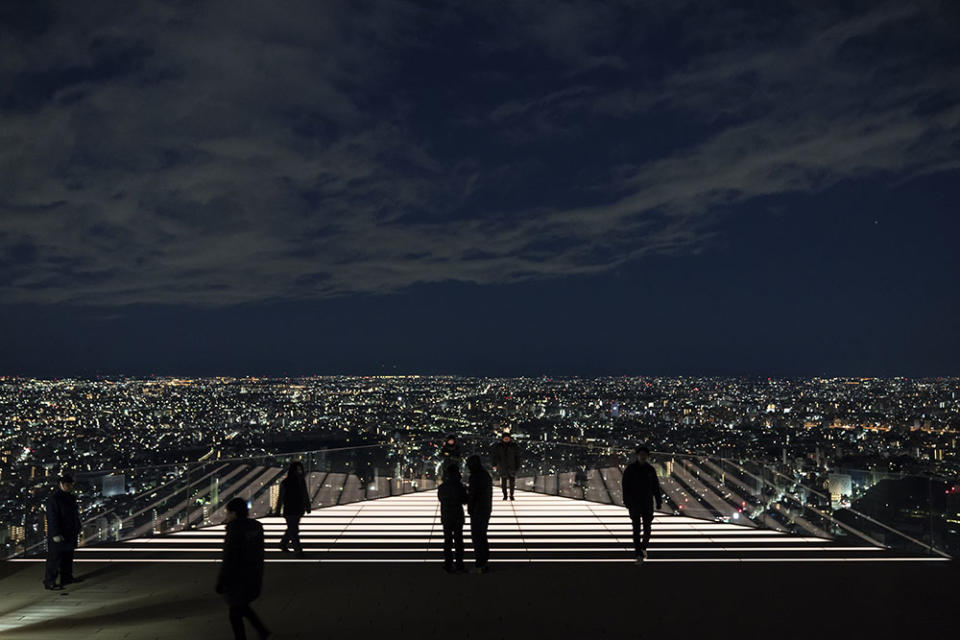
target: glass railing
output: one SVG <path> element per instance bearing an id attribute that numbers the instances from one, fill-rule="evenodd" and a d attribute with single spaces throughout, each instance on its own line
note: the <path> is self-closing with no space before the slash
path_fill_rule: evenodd
<path id="1" fill-rule="evenodd" d="M 814 485 L 791 476 L 762 461 L 656 451 L 649 458 L 659 477 L 664 494 L 663 510 L 679 515 L 764 528 L 800 536 L 823 538 L 848 544 L 886 547 L 907 553 L 951 557 L 960 552 L 958 545 L 960 482 L 910 476 L 885 477 L 874 473 L 870 487 L 855 500 L 843 500 L 832 494 L 829 479 Z M 548 462 L 518 481 L 518 488 L 567 497 L 621 505 L 620 485 L 622 468 L 634 458 L 632 452 L 613 448 L 557 444 L 545 458 Z"/>
<path id="2" fill-rule="evenodd" d="M 311 502 L 315 508 L 434 489 L 447 461 L 438 453 L 442 440 L 413 439 L 400 442 L 242 458 L 235 458 L 75 474 L 75 490 L 83 521 L 81 545 L 153 536 L 222 523 L 226 503 L 236 496 L 247 500 L 253 518 L 268 515 L 276 503 L 282 478 L 291 460 L 300 460 L 304 465 Z M 760 461 L 654 451 L 650 460 L 658 473 L 664 493 L 663 509 L 672 513 L 860 545 L 885 546 L 914 554 L 956 555 L 956 517 L 950 519 L 960 494 L 949 493 L 954 486 L 942 481 L 922 486 L 928 491 L 897 489 L 907 478 L 873 478 L 871 486 L 844 496 L 830 495 L 839 480 L 797 478 Z M 634 457 L 627 449 L 527 440 L 520 442 L 522 453 L 517 489 L 610 504 L 622 504 L 620 493 L 621 470 Z M 45 552 L 44 500 L 53 488 L 54 475 L 13 481 L 5 476 L 0 497 L 8 537 L 2 544 L 3 557 L 39 554 Z M 460 437 L 460 464 L 476 453 L 489 470 L 494 440 L 478 437 Z"/>

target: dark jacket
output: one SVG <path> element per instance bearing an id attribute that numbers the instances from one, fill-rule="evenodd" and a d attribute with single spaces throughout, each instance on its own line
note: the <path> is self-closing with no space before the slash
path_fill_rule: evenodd
<path id="1" fill-rule="evenodd" d="M 461 453 L 459 445 L 456 441 L 451 445 L 446 440 L 440 450 L 441 457 L 446 461 L 450 461 L 457 460 L 461 457 Z"/>
<path id="2" fill-rule="evenodd" d="M 662 492 L 655 469 L 648 463 L 633 462 L 627 466 L 623 473 L 622 482 L 622 494 L 624 505 L 629 509 L 652 510 L 652 503 L 655 502 L 658 509 L 662 507 Z"/>
<path id="3" fill-rule="evenodd" d="M 489 473 L 483 468 L 471 469 L 469 480 L 467 509 L 472 517 L 480 517 L 485 516 L 489 517 L 492 511 L 492 479 Z"/>
<path id="4" fill-rule="evenodd" d="M 506 443 L 501 440 L 493 447 L 493 463 L 499 475 L 504 476 L 504 475 L 511 476 L 516 474 L 520 467 L 520 451 L 518 445 L 513 441 Z"/>
<path id="5" fill-rule="evenodd" d="M 296 476 L 287 476 L 280 484 L 279 495 L 276 507 L 276 514 L 299 517 L 305 513 L 310 511 L 310 500 L 305 478 Z"/>
<path id="6" fill-rule="evenodd" d="M 223 594 L 229 605 L 240 605 L 247 604 L 257 598 L 261 591 L 264 567 L 264 533 L 262 525 L 258 521 L 248 518 L 240 518 L 228 523 L 224 540 L 222 562 L 216 585 L 216 592 Z"/>
<path id="7" fill-rule="evenodd" d="M 78 505 L 74 495 L 58 488 L 49 496 L 45 506 L 47 525 L 47 535 L 49 540 L 57 536 L 62 536 L 66 544 L 73 547 L 77 546 L 79 536 L 81 532 L 81 524 Z"/>
<path id="8" fill-rule="evenodd" d="M 444 523 L 457 524 L 462 524 L 465 520 L 463 509 L 463 505 L 468 502 L 468 496 L 466 488 L 465 489 L 458 473 L 455 476 L 447 478 L 440 486 L 438 490 L 438 495 L 440 503 L 441 515 L 441 521 Z"/>

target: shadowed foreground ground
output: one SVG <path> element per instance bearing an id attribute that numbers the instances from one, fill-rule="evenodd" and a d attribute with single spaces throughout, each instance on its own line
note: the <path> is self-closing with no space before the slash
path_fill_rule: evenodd
<path id="1" fill-rule="evenodd" d="M 255 605 L 278 639 L 328 637 L 455 638 L 692 638 L 703 632 L 711 637 L 778 638 L 842 637 L 847 638 L 944 637 L 960 623 L 957 599 L 960 572 L 953 563 L 809 563 L 659 564 L 640 568 L 621 564 L 532 564 L 501 565 L 488 575 L 445 575 L 438 566 L 415 564 L 268 564 L 267 591 Z M 64 592 L 45 592 L 40 585 L 41 564 L 0 562 L 0 638 L 204 638 L 230 638 L 225 606 L 212 591 L 215 564 L 78 564 L 78 574 L 88 579 Z"/>

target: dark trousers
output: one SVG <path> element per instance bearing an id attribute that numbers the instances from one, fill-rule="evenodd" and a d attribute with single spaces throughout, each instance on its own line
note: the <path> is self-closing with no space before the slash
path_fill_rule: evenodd
<path id="1" fill-rule="evenodd" d="M 629 513 L 632 523 L 633 535 L 633 539 L 636 555 L 640 556 L 643 550 L 647 549 L 651 535 L 652 522 L 654 513 L 652 509 L 645 509 L 634 507 L 629 509 Z"/>
<path id="2" fill-rule="evenodd" d="M 252 609 L 248 603 L 241 605 L 230 605 L 229 610 L 229 618 L 231 626 L 233 630 L 235 639 L 240 640 L 246 640 L 246 636 L 243 618 L 249 619 L 251 624 L 260 636 L 264 636 L 268 632 L 265 626 L 257 615 Z"/>
<path id="3" fill-rule="evenodd" d="M 463 521 L 443 521 L 444 545 L 444 564 L 448 567 L 452 566 L 454 559 L 454 547 L 456 554 L 455 558 L 457 566 L 463 565 L 464 555 Z"/>
<path id="4" fill-rule="evenodd" d="M 299 524 L 302 514 L 296 515 L 284 515 L 286 523 L 286 529 L 281 539 L 281 547 L 285 549 L 292 544 L 294 550 L 298 553 L 302 552 L 302 548 L 299 531 Z"/>
<path id="5" fill-rule="evenodd" d="M 45 565 L 44 585 L 55 585 L 59 574 L 61 584 L 65 585 L 73 580 L 73 571 L 72 567 L 74 552 L 74 546 L 65 542 L 57 543 L 48 539 L 48 552 Z"/>
<path id="6" fill-rule="evenodd" d="M 471 514 L 471 538 L 474 549 L 475 563 L 476 567 L 484 567 L 488 564 L 489 553 L 488 529 L 490 514 Z"/>
<path id="7" fill-rule="evenodd" d="M 500 477 L 501 482 L 501 486 L 503 493 L 504 498 L 508 497 L 508 485 L 509 487 L 509 495 L 511 498 L 514 494 L 516 478 L 517 476 L 513 475 L 502 474 Z"/>

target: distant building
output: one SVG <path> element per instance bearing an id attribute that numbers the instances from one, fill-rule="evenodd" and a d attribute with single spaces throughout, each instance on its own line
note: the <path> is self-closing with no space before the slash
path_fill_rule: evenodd
<path id="1" fill-rule="evenodd" d="M 105 497 L 109 497 L 118 495 L 122 495 L 126 493 L 125 482 L 125 474 L 111 474 L 103 477 L 102 480 L 102 495 Z"/>
<path id="2" fill-rule="evenodd" d="M 852 479 L 849 474 L 831 473 L 828 479 L 828 484 L 831 501 L 831 505 L 833 509 L 848 507 L 850 498 L 852 494 Z"/>

